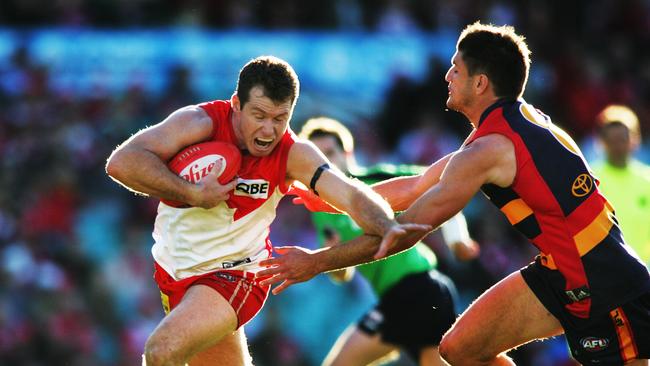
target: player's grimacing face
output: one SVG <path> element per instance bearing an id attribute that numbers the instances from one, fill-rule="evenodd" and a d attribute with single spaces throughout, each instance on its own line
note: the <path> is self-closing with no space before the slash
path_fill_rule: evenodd
<path id="1" fill-rule="evenodd" d="M 269 98 L 264 95 L 264 90 L 260 87 L 255 87 L 250 90 L 249 99 L 242 108 L 238 98 L 234 99 L 234 128 L 240 147 L 247 149 L 250 154 L 254 156 L 266 156 L 270 154 L 277 145 L 286 131 L 293 111 L 293 106 L 290 100 L 277 104 Z"/>

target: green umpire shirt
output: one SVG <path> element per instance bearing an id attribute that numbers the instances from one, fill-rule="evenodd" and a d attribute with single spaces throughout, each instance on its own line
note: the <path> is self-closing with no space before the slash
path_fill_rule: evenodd
<path id="1" fill-rule="evenodd" d="M 427 271 L 436 267 L 436 258 L 433 252 L 423 243 L 417 243 L 414 247 L 401 253 L 379 261 L 355 267 L 369 282 L 372 288 L 378 296 L 382 296 L 387 290 L 408 274 Z M 312 218 L 321 246 L 325 239 L 325 231 L 329 229 L 335 231 L 340 236 L 340 240 L 347 241 L 360 236 L 364 231 L 347 215 L 314 212 Z M 362 168 L 353 172 L 351 176 L 357 178 L 367 184 L 371 184 L 380 181 L 399 176 L 413 175 L 421 173 L 424 168 L 417 166 L 381 164 L 370 168 Z"/>
<path id="2" fill-rule="evenodd" d="M 650 264 L 650 167 L 633 159 L 625 168 L 618 168 L 604 161 L 596 162 L 592 167 L 600 181 L 599 189 L 613 206 L 624 236 L 625 242 L 635 249 L 639 256 L 646 264 Z"/>

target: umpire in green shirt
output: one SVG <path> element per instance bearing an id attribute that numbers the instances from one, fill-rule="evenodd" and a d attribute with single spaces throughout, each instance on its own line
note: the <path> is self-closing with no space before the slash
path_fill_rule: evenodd
<path id="1" fill-rule="evenodd" d="M 610 105 L 603 110 L 597 118 L 599 130 L 598 137 L 605 154 L 605 159 L 594 163 L 592 167 L 600 181 L 599 188 L 604 194 L 613 206 L 625 239 L 625 242 L 635 249 L 641 259 L 646 265 L 650 265 L 650 167 L 634 158 L 633 154 L 641 142 L 641 135 L 637 116 L 628 106 L 618 105 Z"/>
<path id="2" fill-rule="evenodd" d="M 326 358 L 323 365 L 338 365 L 353 366 L 385 361 L 397 357 L 399 351 L 404 351 L 421 365 L 444 365 L 438 353 L 438 345 L 442 336 L 455 320 L 454 301 L 455 288 L 449 278 L 435 270 L 436 258 L 433 252 L 422 242 L 412 248 L 385 260 L 358 266 L 359 273 L 367 280 L 379 300 L 377 305 L 365 314 L 356 325 L 352 325 L 340 336 Z M 370 168 L 361 168 L 356 165 L 353 152 L 353 139 L 348 129 L 339 122 L 329 118 L 320 117 L 307 120 L 300 133 L 300 137 L 311 140 L 337 168 L 349 175 L 369 184 L 399 176 L 419 174 L 422 168 L 414 166 L 381 164 Z M 346 215 L 315 212 L 312 217 L 322 246 L 333 246 L 361 235 L 363 231 Z M 453 218 L 442 231 L 446 241 L 459 256 L 468 259 L 477 255 L 478 247 L 469 237 L 464 219 L 461 215 Z M 355 271 L 352 267 L 329 274 L 337 281 L 349 281 Z"/>

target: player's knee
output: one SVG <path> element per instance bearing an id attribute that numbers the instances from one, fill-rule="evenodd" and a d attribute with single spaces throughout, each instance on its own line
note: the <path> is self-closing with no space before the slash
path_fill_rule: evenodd
<path id="1" fill-rule="evenodd" d="M 463 352 L 463 347 L 461 343 L 459 338 L 450 329 L 442 338 L 439 347 L 439 352 L 441 357 L 448 363 L 454 365 L 459 364 L 463 364 L 464 357 L 466 352 Z"/>
<path id="2" fill-rule="evenodd" d="M 452 365 L 493 365 L 496 359 L 500 359 L 503 365 L 511 363 L 503 363 L 509 359 L 506 356 L 492 353 L 490 349 L 484 345 L 480 345 L 474 340 L 463 339 L 463 337 L 452 329 L 444 335 L 439 346 L 439 352 L 441 357 L 448 363 Z"/>
<path id="3" fill-rule="evenodd" d="M 447 363 L 452 364 L 452 358 L 454 355 L 453 345 L 451 340 L 446 337 L 446 334 L 442 339 L 439 345 L 439 351 L 441 358 L 443 358 Z"/>
<path id="4" fill-rule="evenodd" d="M 144 349 L 145 366 L 170 366 L 183 364 L 184 360 L 180 359 L 177 351 L 173 347 L 158 339 L 151 337 L 147 340 Z"/>

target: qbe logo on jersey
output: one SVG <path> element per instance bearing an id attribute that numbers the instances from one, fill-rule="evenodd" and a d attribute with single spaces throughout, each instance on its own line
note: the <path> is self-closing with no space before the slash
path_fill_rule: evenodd
<path id="1" fill-rule="evenodd" d="M 254 199 L 267 199 L 269 192 L 269 182 L 265 180 L 261 179 L 242 179 L 240 178 L 236 186 L 235 191 L 235 196 L 246 196 L 250 197 Z"/>

